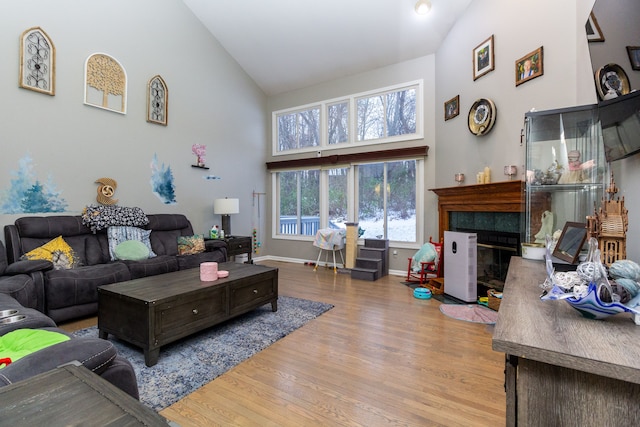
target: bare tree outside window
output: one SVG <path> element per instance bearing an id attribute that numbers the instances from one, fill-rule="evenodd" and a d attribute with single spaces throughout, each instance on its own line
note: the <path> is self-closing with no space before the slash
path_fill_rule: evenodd
<path id="1" fill-rule="evenodd" d="M 349 141 L 349 102 L 342 102 L 337 104 L 329 105 L 327 109 L 328 144 L 334 144 L 345 143 Z"/>

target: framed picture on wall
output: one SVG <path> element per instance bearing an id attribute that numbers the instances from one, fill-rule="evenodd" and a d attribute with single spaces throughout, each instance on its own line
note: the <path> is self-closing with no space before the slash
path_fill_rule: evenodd
<path id="1" fill-rule="evenodd" d="M 592 11 L 589 16 L 588 20 L 585 26 L 586 29 L 587 39 L 590 42 L 604 42 L 605 39 L 599 25 L 597 19 Z"/>
<path id="2" fill-rule="evenodd" d="M 459 95 L 456 95 L 455 97 L 449 100 L 444 103 L 444 120 L 446 121 L 455 117 L 459 115 Z"/>
<path id="3" fill-rule="evenodd" d="M 516 86 L 540 76 L 543 75 L 543 48 L 542 46 L 537 49 L 529 53 L 515 62 L 515 76 Z"/>
<path id="4" fill-rule="evenodd" d="M 640 70 L 640 46 L 626 46 L 630 62 L 631 65 L 633 70 Z"/>
<path id="5" fill-rule="evenodd" d="M 39 27 L 32 27 L 23 32 L 20 39 L 20 64 L 19 87 L 50 95 L 55 95 L 55 47 L 52 41 L 44 30 Z"/>
<path id="6" fill-rule="evenodd" d="M 473 77 L 474 81 L 484 75 L 493 70 L 494 70 L 494 35 L 491 35 L 490 37 L 475 48 L 472 53 L 473 55 Z"/>

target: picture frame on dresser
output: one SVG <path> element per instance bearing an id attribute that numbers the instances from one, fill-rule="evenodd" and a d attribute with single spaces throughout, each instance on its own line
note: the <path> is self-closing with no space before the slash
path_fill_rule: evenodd
<path id="1" fill-rule="evenodd" d="M 570 264 L 575 264 L 586 239 L 587 233 L 586 223 L 570 222 L 566 222 L 553 252 L 553 256 Z"/>

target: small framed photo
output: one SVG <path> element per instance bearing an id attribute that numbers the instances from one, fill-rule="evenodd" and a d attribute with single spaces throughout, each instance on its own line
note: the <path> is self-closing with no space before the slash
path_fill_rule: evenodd
<path id="1" fill-rule="evenodd" d="M 473 55 L 473 77 L 474 81 L 489 72 L 494 70 L 494 35 L 491 35 L 490 37 L 475 48 L 472 53 Z"/>
<path id="2" fill-rule="evenodd" d="M 455 117 L 459 115 L 459 95 L 456 95 L 455 97 L 449 100 L 444 103 L 444 120 L 446 121 Z"/>
<path id="3" fill-rule="evenodd" d="M 640 70 L 640 46 L 626 46 L 627 51 L 631 65 L 633 70 Z"/>
<path id="4" fill-rule="evenodd" d="M 593 12 L 591 12 L 589 16 L 588 20 L 585 26 L 586 30 L 587 38 L 588 42 L 604 42 L 605 40 L 604 36 L 601 30 L 597 20 Z"/>
<path id="5" fill-rule="evenodd" d="M 529 53 L 515 62 L 515 76 L 516 86 L 540 76 L 543 75 L 543 48 L 542 46 L 537 49 Z"/>

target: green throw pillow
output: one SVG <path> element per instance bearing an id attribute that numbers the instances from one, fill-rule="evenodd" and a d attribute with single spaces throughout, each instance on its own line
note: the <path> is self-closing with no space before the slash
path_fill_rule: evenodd
<path id="1" fill-rule="evenodd" d="M 114 255 L 117 260 L 135 260 L 133 261 L 141 260 L 149 258 L 149 250 L 147 246 L 140 241 L 136 240 L 127 240 L 117 245 L 114 250 Z"/>

